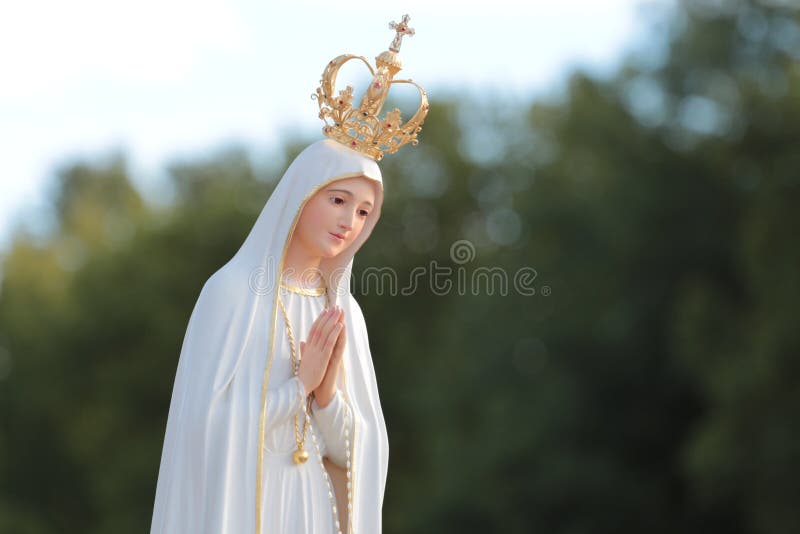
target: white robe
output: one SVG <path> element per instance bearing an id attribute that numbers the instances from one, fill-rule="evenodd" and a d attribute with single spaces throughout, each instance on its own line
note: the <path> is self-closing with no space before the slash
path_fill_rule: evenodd
<path id="1" fill-rule="evenodd" d="M 327 487 L 313 482 L 322 473 L 315 450 L 309 450 L 308 477 L 297 466 L 281 467 L 268 451 L 290 450 L 284 427 L 284 441 L 269 443 L 269 438 L 279 439 L 282 430 L 268 431 L 283 403 L 273 393 L 283 390 L 288 410 L 293 395 L 288 386 L 288 344 L 276 292 L 278 273 L 283 273 L 286 251 L 305 202 L 319 190 L 341 179 L 363 176 L 370 180 L 376 194 L 374 207 L 358 238 L 335 257 L 322 259 L 320 266 L 332 302 L 344 309 L 347 340 L 338 387 L 352 412 L 353 431 L 349 450 L 352 467 L 349 472 L 326 459 L 327 470 L 339 497 L 352 493 L 352 512 L 341 532 L 349 534 L 380 534 L 382 527 L 381 513 L 388 468 L 388 441 L 363 312 L 349 290 L 354 258 L 379 219 L 383 197 L 382 175 L 375 161 L 329 138 L 309 145 L 293 160 L 271 194 L 245 241 L 232 259 L 207 279 L 194 306 L 182 345 L 168 415 L 151 524 L 151 534 L 297 534 L 320 532 L 328 534 L 334 514 L 329 501 L 322 509 L 319 491 L 327 498 Z M 270 522 L 285 515 L 287 521 L 314 521 L 314 530 L 292 526 L 275 528 Z M 293 326 L 298 344 L 306 335 L 312 313 Z M 331 438 L 325 444 L 329 457 L 335 458 L 340 444 L 332 425 Z M 324 417 L 316 417 L 320 435 L 326 435 Z M 339 499 L 339 506 L 346 511 L 347 499 Z M 279 480 L 286 475 L 288 480 L 289 491 Z"/>
<path id="2" fill-rule="evenodd" d="M 301 436 L 304 422 L 302 383 L 299 378 L 293 375 L 291 350 L 282 313 L 278 321 L 278 336 L 270 381 L 270 392 L 267 397 L 267 419 L 269 423 L 265 431 L 265 487 L 263 497 L 263 516 L 264 532 L 326 534 L 337 532 L 333 522 L 338 518 L 338 511 L 332 509 L 328 486 L 323 476 L 321 457 L 326 456 L 343 468 L 346 464 L 345 436 L 352 433 L 352 413 L 339 389 L 330 404 L 322 408 L 312 401 L 311 429 L 307 431 L 304 447 L 309 453 L 309 459 L 303 464 L 295 464 L 291 457 L 296 449 L 295 432 L 295 414 Z M 307 296 L 285 290 L 280 293 L 292 327 L 299 358 L 299 342 L 306 339 L 311 326 L 316 318 L 325 308 L 325 296 Z"/>

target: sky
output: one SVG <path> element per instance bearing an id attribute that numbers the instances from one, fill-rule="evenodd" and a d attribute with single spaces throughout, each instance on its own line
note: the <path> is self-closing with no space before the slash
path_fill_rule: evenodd
<path id="1" fill-rule="evenodd" d="M 257 154 L 298 133 L 322 137 L 317 103 L 310 98 L 328 61 L 341 53 L 361 54 L 370 60 L 387 48 L 395 34 L 387 25 L 408 13 L 416 35 L 404 38 L 400 53 L 404 68 L 396 77 L 411 78 L 426 89 L 433 109 L 437 95 L 464 91 L 492 98 L 524 99 L 553 92 L 571 71 L 579 67 L 600 74 L 612 72 L 626 53 L 646 40 L 642 16 L 648 6 L 663 5 L 657 0 L 530 0 L 526 1 L 412 0 L 390 3 L 356 0 L 346 2 L 242 0 L 138 0 L 134 2 L 29 0 L 6 4 L 0 23 L 0 250 L 7 247 L 16 223 L 39 229 L 56 169 L 74 160 L 100 160 L 121 149 L 127 156 L 135 184 L 147 197 L 156 198 L 164 181 L 164 164 L 176 159 L 201 157 L 233 142 L 244 144 Z M 340 76 L 347 84 L 347 65 Z"/>

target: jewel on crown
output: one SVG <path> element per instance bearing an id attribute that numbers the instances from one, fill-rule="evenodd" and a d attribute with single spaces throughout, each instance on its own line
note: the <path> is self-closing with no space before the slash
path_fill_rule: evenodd
<path id="1" fill-rule="evenodd" d="M 320 111 L 319 116 L 325 123 L 323 134 L 378 161 L 382 159 L 384 152 L 395 153 L 402 146 L 410 142 L 414 146 L 418 144 L 417 136 L 428 112 L 429 105 L 425 90 L 410 79 L 392 79 L 403 67 L 398 55 L 403 36 L 412 36 L 416 31 L 408 26 L 409 16 L 404 14 L 400 23 L 390 22 L 389 28 L 395 30 L 396 34 L 388 50 L 376 57 L 376 69 L 362 56 L 343 54 L 330 61 L 323 72 L 320 85 L 311 96 L 318 101 Z M 352 105 L 353 87 L 349 85 L 335 96 L 335 81 L 340 68 L 351 59 L 361 59 L 374 76 L 357 108 Z M 400 83 L 412 84 L 419 90 L 421 98 L 419 108 L 409 120 L 402 122 L 400 110 L 396 108 L 386 113 L 383 119 L 378 117 L 391 86 Z"/>

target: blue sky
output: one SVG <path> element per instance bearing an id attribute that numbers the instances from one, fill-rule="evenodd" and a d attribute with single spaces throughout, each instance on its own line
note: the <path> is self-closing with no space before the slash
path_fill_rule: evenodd
<path id="1" fill-rule="evenodd" d="M 437 92 L 480 91 L 494 98 L 526 98 L 554 91 L 567 72 L 578 66 L 598 72 L 611 72 L 625 52 L 643 41 L 643 5 L 664 5 L 665 1 L 613 0 L 510 1 L 416 0 L 389 3 L 355 0 L 346 2 L 238 0 L 139 0 L 135 2 L 28 0 L 7 5 L 0 23 L 0 62 L 4 76 L 0 88 L 0 148 L 3 152 L 0 179 L 0 249 L 6 247 L 14 225 L 22 221 L 39 228 L 54 168 L 74 159 L 99 159 L 121 148 L 129 157 L 134 180 L 145 195 L 157 195 L 165 161 L 181 157 L 198 157 L 236 140 L 259 152 L 277 144 L 286 133 L 321 134 L 316 104 L 311 98 L 325 64 L 339 53 L 355 53 L 371 59 L 387 48 L 394 34 L 387 25 L 408 13 L 416 35 L 404 39 L 400 54 L 405 68 L 397 77 L 411 78 L 427 89 L 433 107 Z"/>

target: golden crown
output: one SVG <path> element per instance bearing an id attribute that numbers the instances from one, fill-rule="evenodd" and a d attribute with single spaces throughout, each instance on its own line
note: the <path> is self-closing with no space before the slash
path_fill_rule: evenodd
<path id="1" fill-rule="evenodd" d="M 362 56 L 343 54 L 330 61 L 323 72 L 320 85 L 311 96 L 318 101 L 320 110 L 319 116 L 325 123 L 323 134 L 367 155 L 377 161 L 381 160 L 385 151 L 393 154 L 402 146 L 410 142 L 412 146 L 418 144 L 417 136 L 428 112 L 429 106 L 426 91 L 411 79 L 399 80 L 392 79 L 403 67 L 398 55 L 403 36 L 415 35 L 415 31 L 408 26 L 409 16 L 404 14 L 400 23 L 390 22 L 389 28 L 395 30 L 396 34 L 388 50 L 376 57 L 376 69 Z M 349 85 L 334 96 L 336 77 L 341 67 L 350 59 L 361 59 L 374 76 L 358 107 L 352 107 L 353 87 Z M 415 85 L 421 94 L 421 104 L 412 118 L 402 124 L 400 110 L 396 108 L 380 119 L 378 115 L 388 95 L 390 85 L 404 83 Z"/>

